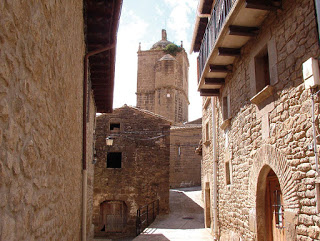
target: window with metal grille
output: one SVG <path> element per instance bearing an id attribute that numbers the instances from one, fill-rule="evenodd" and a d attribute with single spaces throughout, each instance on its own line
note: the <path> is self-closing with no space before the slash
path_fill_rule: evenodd
<path id="1" fill-rule="evenodd" d="M 274 205 L 273 203 L 274 210 L 273 208 L 274 212 L 275 220 L 276 224 L 276 228 L 280 229 L 284 228 L 283 222 L 284 216 L 284 212 L 282 202 L 282 195 L 280 190 L 275 190 L 273 194 L 274 196 Z"/>

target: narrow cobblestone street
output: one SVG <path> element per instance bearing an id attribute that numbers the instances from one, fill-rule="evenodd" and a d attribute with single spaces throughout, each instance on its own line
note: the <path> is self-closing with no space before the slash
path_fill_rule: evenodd
<path id="1" fill-rule="evenodd" d="M 212 240 L 212 237 L 207 229 L 204 228 L 203 204 L 201 200 L 201 187 L 193 187 L 189 188 L 170 189 L 170 214 L 158 216 L 154 222 L 141 234 L 137 237 L 133 239 L 134 241 L 156 241 L 181 240 L 185 241 Z M 128 241 L 132 240 L 131 238 L 127 238 L 123 239 L 117 239 L 117 241 Z M 97 241 L 111 241 L 111 239 L 94 239 Z"/>
<path id="2" fill-rule="evenodd" d="M 201 199 L 201 187 L 193 187 L 191 188 L 170 189 L 170 214 L 158 216 L 156 220 L 140 235 L 134 239 L 134 241 L 149 240 L 155 241 L 178 240 L 194 240 L 192 241 L 201 240 L 212 240 L 212 237 L 209 232 L 204 227 L 203 207 Z"/>

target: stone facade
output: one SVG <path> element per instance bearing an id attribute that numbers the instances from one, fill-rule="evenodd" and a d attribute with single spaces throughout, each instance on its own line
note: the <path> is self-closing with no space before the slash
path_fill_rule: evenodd
<path id="1" fill-rule="evenodd" d="M 97 117 L 96 139 L 97 161 L 95 165 L 94 200 L 94 213 L 93 222 L 95 226 L 95 236 L 114 236 L 114 234 L 105 232 L 110 227 L 105 227 L 105 231 L 100 230 L 104 229 L 103 217 L 101 217 L 101 205 L 105 202 L 123 202 L 122 206 L 127 210 L 123 213 L 125 220 L 123 222 L 124 226 L 120 228 L 118 235 L 122 235 L 135 234 L 136 219 L 137 209 L 157 199 L 160 199 L 160 213 L 168 213 L 169 209 L 169 169 L 170 147 L 170 139 L 169 134 L 170 122 L 162 117 L 141 109 L 124 105 L 123 107 L 114 110 L 113 114 L 105 114 Z M 121 163 L 119 167 L 111 166 L 107 167 L 110 163 L 110 153 L 121 153 Z M 106 139 L 110 135 L 114 141 L 112 146 L 106 146 Z"/>
<path id="2" fill-rule="evenodd" d="M 313 1 L 303 0 L 282 0 L 282 10 L 277 12 L 270 12 L 261 27 L 258 36 L 250 40 L 241 50 L 241 56 L 235 60 L 232 73 L 229 74 L 214 107 L 217 111 L 216 122 L 218 173 L 218 220 L 220 240 L 265 240 L 266 208 L 266 177 L 273 171 L 279 182 L 282 194 L 282 201 L 284 213 L 284 227 L 283 231 L 286 240 L 320 240 L 320 216 L 316 214 L 315 183 L 315 160 L 313 151 L 308 149 L 308 145 L 312 142 L 311 104 L 310 91 L 305 89 L 302 73 L 302 63 L 311 57 L 319 58 L 319 52 L 317 26 Z M 203 102 L 203 138 L 210 129 L 208 141 L 203 144 L 202 185 L 204 194 L 209 193 L 209 217 L 213 209 L 213 175 L 212 110 L 213 104 L 210 98 L 204 97 Z M 269 61 L 270 77 L 270 84 L 273 88 L 273 93 L 265 101 L 253 103 L 256 92 L 254 61 L 255 57 L 263 48 L 267 48 Z M 226 95 L 230 99 L 230 105 L 229 116 L 227 120 L 223 118 L 223 99 Z M 319 116 L 319 99 L 317 96 L 315 112 L 317 119 Z M 211 216 L 211 228 L 214 221 Z"/>
<path id="3" fill-rule="evenodd" d="M 0 34 L 1 51 L 0 56 L 0 154 L 1 158 L 0 167 L 0 240 L 80 240 L 81 229 L 82 143 L 82 93 L 83 69 L 83 57 L 85 53 L 84 37 L 83 10 L 82 1 L 67 1 L 62 4 L 46 1 L 37 2 L 31 1 L 22 2 L 12 1 L 1 1 L 0 6 L 1 15 Z M 88 151 L 88 164 L 92 157 Z"/>
<path id="4" fill-rule="evenodd" d="M 195 150 L 198 146 L 201 139 L 201 133 L 202 127 L 201 123 L 199 124 L 187 124 L 182 125 L 178 126 L 172 126 L 170 130 L 170 188 L 188 187 L 201 185 L 201 156 L 195 153 Z"/>
<path id="5" fill-rule="evenodd" d="M 0 41 L 1 45 L 0 62 L 0 196 L 0 240 L 90 240 L 93 235 L 92 221 L 93 191 L 93 174 L 94 134 L 97 99 L 91 89 L 91 80 L 89 86 L 86 106 L 87 116 L 83 119 L 83 101 L 84 57 L 89 44 L 86 38 L 90 32 L 85 26 L 84 1 L 65 1 L 64 3 L 48 1 L 34 2 L 1 1 L 0 6 L 1 15 L 0 24 Z M 86 142 L 86 171 L 83 170 L 83 122 L 87 125 Z M 108 73 L 108 84 L 113 84 L 113 73 Z M 117 23 L 113 23 L 109 25 L 115 26 L 112 37 L 116 38 Z M 117 15 L 121 13 L 119 11 L 121 2 L 117 1 Z M 109 102 L 99 103 L 103 105 L 112 103 L 112 95 Z M 113 64 L 114 59 L 109 59 L 106 63 Z"/>
<path id="6" fill-rule="evenodd" d="M 138 55 L 137 93 L 137 107 L 144 109 L 163 116 L 175 122 L 180 123 L 188 121 L 188 107 L 189 103 L 188 98 L 188 72 L 189 64 L 186 52 L 182 47 L 175 56 L 165 53 L 162 45 L 156 45 L 150 50 L 143 51 L 139 48 Z M 158 41 L 164 43 L 165 46 L 171 43 L 166 40 L 166 33 L 162 41 Z"/>
<path id="7" fill-rule="evenodd" d="M 180 47 L 180 51 L 175 54 L 166 54 L 164 50 L 171 43 L 167 39 L 166 31 L 162 29 L 162 39 L 153 45 L 150 50 L 142 51 L 140 46 L 138 53 L 137 99 L 137 106 L 141 108 L 163 116 L 173 121 L 174 124 L 170 131 L 170 138 L 171 142 L 170 149 L 170 187 L 173 188 L 200 185 L 200 157 L 194 152 L 201 138 L 201 123 L 181 124 L 188 121 L 188 72 L 189 64 L 187 55 L 184 49 Z"/>

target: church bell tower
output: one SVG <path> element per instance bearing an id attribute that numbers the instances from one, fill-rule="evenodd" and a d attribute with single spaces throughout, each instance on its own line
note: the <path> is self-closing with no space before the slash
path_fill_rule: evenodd
<path id="1" fill-rule="evenodd" d="M 189 103 L 188 96 L 188 74 L 189 64 L 187 55 L 182 45 L 178 46 L 167 40 L 167 33 L 163 28 L 161 40 L 155 43 L 150 50 L 142 51 L 139 44 L 138 57 L 137 92 L 137 107 L 148 110 L 154 113 L 165 117 L 171 120 L 175 123 L 182 123 L 188 121 L 188 107 Z"/>

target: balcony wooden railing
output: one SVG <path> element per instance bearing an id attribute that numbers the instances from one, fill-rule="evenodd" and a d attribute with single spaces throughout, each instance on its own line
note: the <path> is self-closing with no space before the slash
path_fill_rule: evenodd
<path id="1" fill-rule="evenodd" d="M 198 61 L 199 67 L 199 76 L 198 81 L 199 83 L 201 77 L 207 60 L 213 48 L 217 38 L 230 11 L 236 1 L 237 0 L 217 0 L 215 4 L 214 8 L 212 12 L 211 17 L 206 29 L 199 52 L 199 57 Z"/>

